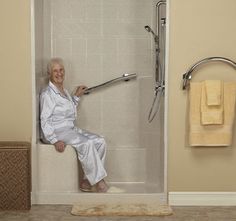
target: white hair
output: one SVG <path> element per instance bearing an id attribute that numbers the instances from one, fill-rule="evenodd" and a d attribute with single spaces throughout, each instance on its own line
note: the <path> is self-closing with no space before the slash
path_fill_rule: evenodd
<path id="1" fill-rule="evenodd" d="M 51 58 L 47 65 L 47 72 L 50 76 L 53 66 L 56 64 L 58 64 L 64 68 L 64 63 L 62 58 L 56 57 L 55 58 Z"/>

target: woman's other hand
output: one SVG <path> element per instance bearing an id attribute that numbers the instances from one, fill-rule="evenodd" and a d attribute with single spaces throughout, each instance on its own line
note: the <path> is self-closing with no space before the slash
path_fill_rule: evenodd
<path id="1" fill-rule="evenodd" d="M 75 94 L 77 97 L 82 96 L 85 92 L 87 88 L 86 86 L 82 85 L 80 86 L 78 86 L 76 90 Z"/>
<path id="2" fill-rule="evenodd" d="M 66 146 L 64 142 L 62 141 L 56 141 L 58 142 L 54 143 L 55 149 L 59 152 L 63 152 L 65 150 L 65 146 Z"/>

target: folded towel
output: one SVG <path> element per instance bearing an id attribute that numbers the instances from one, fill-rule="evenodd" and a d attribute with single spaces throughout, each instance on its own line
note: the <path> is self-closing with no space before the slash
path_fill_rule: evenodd
<path id="1" fill-rule="evenodd" d="M 218 105 L 222 105 L 223 102 L 222 101 L 223 96 L 222 91 L 222 81 L 218 80 L 208 80 L 204 81 L 206 93 L 207 103 L 207 105 L 212 106 Z"/>
<path id="2" fill-rule="evenodd" d="M 230 82 L 225 82 L 223 92 L 224 96 L 223 100 L 224 108 L 224 124 L 220 125 L 201 125 L 201 116 L 200 112 L 201 104 L 201 100 L 202 82 L 191 82 L 190 85 L 189 100 L 190 98 L 190 111 L 189 115 L 190 119 L 190 125 L 189 142 L 191 146 L 230 146 L 232 142 L 232 133 L 233 127 L 235 106 L 236 92 L 236 83 Z"/>
<path id="3" fill-rule="evenodd" d="M 206 81 L 202 82 L 201 97 L 201 122 L 203 125 L 222 124 L 223 122 L 223 85 L 221 81 L 211 80 Z"/>

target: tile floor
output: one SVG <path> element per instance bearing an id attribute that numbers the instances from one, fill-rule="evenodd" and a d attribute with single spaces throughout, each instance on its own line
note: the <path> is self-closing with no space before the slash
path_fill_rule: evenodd
<path id="1" fill-rule="evenodd" d="M 71 206 L 69 205 L 33 205 L 30 211 L 23 212 L 17 211 L 0 211 L 0 221 L 236 221 L 236 207 L 172 207 L 174 214 L 170 216 L 160 217 L 125 217 L 121 216 L 117 217 L 84 217 L 74 216 L 70 214 Z"/>

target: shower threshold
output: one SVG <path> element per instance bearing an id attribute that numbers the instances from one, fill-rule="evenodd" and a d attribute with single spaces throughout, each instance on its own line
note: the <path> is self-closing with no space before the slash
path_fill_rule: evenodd
<path id="1" fill-rule="evenodd" d="M 142 182 L 108 182 L 109 187 L 112 189 L 113 187 L 118 188 L 117 190 L 117 192 L 119 188 L 121 192 L 122 190 L 122 193 L 130 193 L 134 194 L 138 193 L 142 194 L 143 193 L 160 193 L 162 192 L 161 188 L 159 184 L 149 184 Z"/>
<path id="2" fill-rule="evenodd" d="M 123 192 L 119 192 L 97 193 L 93 193 L 83 192 L 79 190 L 78 192 L 39 192 L 33 195 L 33 199 L 35 199 L 33 204 L 63 204 L 86 203 L 156 203 L 162 205 L 167 204 L 167 194 L 163 192 L 157 192 L 158 188 L 159 189 L 157 185 L 146 184 L 142 183 L 128 183 L 108 182 L 109 187 L 115 187 L 125 191 Z"/>
<path id="3" fill-rule="evenodd" d="M 32 198 L 32 203 L 35 204 L 55 204 L 60 205 L 64 204 L 64 205 L 68 204 L 68 205 L 76 203 L 98 203 L 102 204 L 109 203 L 154 203 L 162 205 L 167 204 L 167 194 L 165 193 L 96 193 L 74 192 L 41 192 L 39 193 L 35 193 L 33 197 Z"/>

